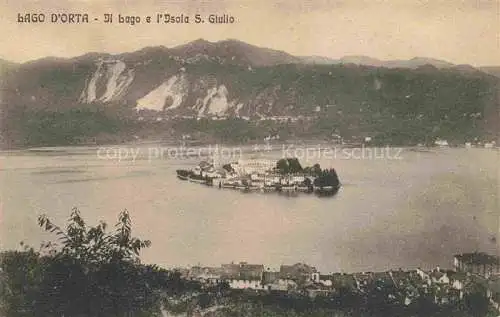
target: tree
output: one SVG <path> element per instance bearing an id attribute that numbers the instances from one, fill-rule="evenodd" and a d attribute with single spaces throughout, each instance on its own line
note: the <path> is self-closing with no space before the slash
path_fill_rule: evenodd
<path id="1" fill-rule="evenodd" d="M 284 175 L 302 172 L 304 171 L 298 159 L 296 158 L 283 158 L 278 161 L 276 165 L 276 168 L 280 174 Z"/>
<path id="2" fill-rule="evenodd" d="M 319 187 L 330 186 L 337 188 L 340 184 L 337 173 L 336 172 L 334 168 L 327 170 L 326 169 L 322 171 L 319 175 L 314 181 L 314 185 Z"/>
<path id="3" fill-rule="evenodd" d="M 284 159 L 281 159 L 277 162 L 276 167 L 276 168 L 280 174 L 284 175 L 289 173 L 290 169 L 289 170 L 288 160 Z"/>
<path id="4" fill-rule="evenodd" d="M 149 247 L 152 243 L 148 240 L 141 240 L 131 236 L 131 220 L 127 209 L 120 213 L 115 228 L 114 232 L 106 233 L 107 224 L 103 222 L 94 227 L 87 227 L 77 208 L 73 208 L 67 227 L 65 231 L 58 226 L 51 222 L 47 216 L 41 215 L 38 219 L 39 226 L 45 230 L 54 233 L 58 236 L 58 241 L 62 246 L 56 256 L 61 257 L 68 256 L 79 260 L 84 263 L 95 263 L 99 264 L 123 261 L 137 261 L 141 249 Z M 58 247 L 57 243 L 49 245 L 53 250 Z"/>
<path id="5" fill-rule="evenodd" d="M 303 169 L 298 159 L 296 158 L 288 158 L 287 161 L 288 161 L 289 171 L 291 173 L 298 173 L 303 171 Z"/>
<path id="6" fill-rule="evenodd" d="M 486 316 L 489 308 L 489 302 L 486 296 L 486 288 L 480 284 L 476 282 L 475 283 L 471 281 L 468 285 L 465 286 L 465 290 L 464 299 L 465 307 L 473 317 L 481 317 Z"/>
<path id="7" fill-rule="evenodd" d="M 317 177 L 321 175 L 322 170 L 320 166 L 321 165 L 317 163 L 315 164 L 314 164 L 311 170 L 312 174 L 312 176 L 313 176 Z"/>
<path id="8" fill-rule="evenodd" d="M 234 172 L 234 170 L 232 166 L 230 165 L 232 164 L 225 164 L 221 167 L 228 172 L 232 172 L 230 173 Z"/>
<path id="9" fill-rule="evenodd" d="M 35 252 L 32 248 L 27 248 L 23 251 L 8 251 L 0 253 L 0 315 L 5 316 L 33 316 L 34 312 L 32 303 L 35 301 L 40 291 L 39 286 L 42 279 L 44 269 L 43 260 L 39 257 L 39 253 Z"/>
<path id="10" fill-rule="evenodd" d="M 153 287 L 155 283 L 153 277 L 157 277 L 162 272 L 157 269 L 140 265 L 139 256 L 140 250 L 150 246 L 150 241 L 132 237 L 131 220 L 126 210 L 119 214 L 118 220 L 112 232 L 106 232 L 107 225 L 103 222 L 93 227 L 88 227 L 77 209 L 73 209 L 69 222 L 65 230 L 52 223 L 46 216 L 39 216 L 39 225 L 44 229 L 57 235 L 60 246 L 56 245 L 51 246 L 52 250 L 57 250 L 54 256 L 49 263 L 42 284 L 40 298 L 36 305 L 36 312 L 42 314 L 52 314 L 70 316 L 85 314 L 91 316 L 107 315 L 122 316 L 132 313 L 139 313 L 150 310 L 159 299 Z"/>

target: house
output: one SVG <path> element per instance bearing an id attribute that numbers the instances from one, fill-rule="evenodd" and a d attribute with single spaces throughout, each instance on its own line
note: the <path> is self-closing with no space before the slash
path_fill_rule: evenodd
<path id="1" fill-rule="evenodd" d="M 499 257 L 490 255 L 482 252 L 475 252 L 471 253 L 467 253 L 456 255 L 454 257 L 454 267 L 456 271 L 463 272 L 468 272 L 474 274 L 478 274 L 486 277 L 492 274 L 496 274 L 500 273 L 500 261 Z"/>
<path id="2" fill-rule="evenodd" d="M 241 262 L 238 264 L 222 264 L 222 270 L 221 279 L 228 282 L 231 288 L 238 289 L 264 289 L 262 281 L 264 276 L 264 266 L 260 264 L 249 264 L 245 262 Z"/>
<path id="3" fill-rule="evenodd" d="M 291 175 L 291 182 L 295 184 L 300 184 L 304 182 L 305 180 L 305 176 L 303 175 L 298 174 L 296 175 Z"/>
<path id="4" fill-rule="evenodd" d="M 279 280 L 279 272 L 275 271 L 270 271 L 272 270 L 268 269 L 264 272 L 263 271 L 263 276 L 262 280 L 265 285 L 274 283 Z"/>
<path id="5" fill-rule="evenodd" d="M 429 275 L 430 279 L 432 283 L 443 284 L 449 284 L 450 282 L 447 272 L 443 271 L 438 267 L 432 271 Z"/>
<path id="6" fill-rule="evenodd" d="M 459 298 L 463 300 L 464 291 L 466 283 L 469 278 L 469 274 L 464 272 L 455 272 L 454 274 L 450 274 L 450 281 L 451 287 L 459 292 Z"/>
<path id="7" fill-rule="evenodd" d="M 227 170 L 226 172 L 223 168 L 211 168 L 206 172 L 206 176 L 214 178 L 225 178 L 227 174 Z"/>
<path id="8" fill-rule="evenodd" d="M 264 182 L 266 179 L 266 175 L 263 173 L 259 173 L 255 172 L 250 175 L 250 179 L 255 182 Z"/>
<path id="9" fill-rule="evenodd" d="M 280 278 L 276 280 L 275 279 L 272 283 L 266 284 L 265 283 L 265 287 L 267 290 L 286 291 L 292 290 L 297 288 L 297 284 L 294 280 L 290 279 L 286 279 Z"/>
<path id="10" fill-rule="evenodd" d="M 444 271 L 439 268 L 441 267 L 437 267 L 430 272 L 428 272 L 428 273 L 419 268 L 418 268 L 416 272 L 417 274 L 421 279 L 423 281 L 428 285 L 437 284 L 450 284 L 450 279 L 448 273 L 448 271 Z"/>
<path id="11" fill-rule="evenodd" d="M 212 169 L 213 165 L 206 161 L 201 161 L 198 165 L 201 170 L 204 171 L 208 171 L 211 167 Z"/>
<path id="12" fill-rule="evenodd" d="M 485 142 L 484 144 L 484 148 L 490 149 L 494 148 L 495 144 L 495 141 L 491 141 L 493 142 Z"/>
<path id="13" fill-rule="evenodd" d="M 444 147 L 448 147 L 449 145 L 447 140 L 443 140 L 438 138 L 438 139 L 435 140 L 434 144 L 437 146 Z"/>
<path id="14" fill-rule="evenodd" d="M 327 296 L 331 294 L 332 293 L 332 289 L 320 283 L 315 283 L 305 287 L 304 289 L 306 293 L 310 298 L 314 298 L 320 296 Z"/>
<path id="15" fill-rule="evenodd" d="M 235 289 L 246 289 L 263 290 L 265 289 L 260 279 L 252 278 L 247 279 L 243 278 L 242 278 L 237 277 L 226 280 L 228 283 L 230 288 Z"/>
<path id="16" fill-rule="evenodd" d="M 265 182 L 267 186 L 269 186 L 275 184 L 279 184 L 281 180 L 281 176 L 277 174 L 270 174 L 266 176 Z"/>
<path id="17" fill-rule="evenodd" d="M 195 166 L 192 170 L 192 172 L 196 174 L 197 175 L 201 175 L 202 173 L 202 168 L 201 170 L 200 166 Z"/>
<path id="18" fill-rule="evenodd" d="M 276 163 L 270 160 L 264 159 L 240 159 L 237 163 L 233 163 L 232 166 L 239 174 L 244 174 L 246 175 L 254 173 L 259 173 L 263 174 L 267 172 L 272 170 L 276 165 Z"/>
<path id="19" fill-rule="evenodd" d="M 307 281 L 311 279 L 312 273 L 316 273 L 317 271 L 315 267 L 312 267 L 306 264 L 301 263 L 297 263 L 293 265 L 281 265 L 279 274 L 280 278 L 285 279 L 290 279 L 299 282 L 303 282 Z"/>
<path id="20" fill-rule="evenodd" d="M 324 285 L 329 287 L 333 285 L 332 280 L 330 275 L 323 275 L 318 272 L 313 272 L 311 275 L 310 279 L 313 283 L 320 284 Z"/>
<path id="21" fill-rule="evenodd" d="M 407 285 L 415 284 L 415 280 L 416 278 L 421 280 L 416 270 L 406 271 L 400 269 L 398 270 L 392 270 L 388 272 L 389 275 L 394 285 L 398 288 L 403 288 L 409 286 Z"/>
<path id="22" fill-rule="evenodd" d="M 222 282 L 221 274 L 222 272 L 221 268 L 213 267 L 207 267 L 193 266 L 187 274 L 187 277 L 193 280 L 196 280 L 206 285 L 214 285 L 218 284 Z"/>
<path id="23" fill-rule="evenodd" d="M 430 280 L 429 274 L 428 274 L 420 268 L 417 268 L 416 272 L 417 274 L 422 280 L 428 282 L 426 281 Z"/>
<path id="24" fill-rule="evenodd" d="M 213 165 L 206 161 L 201 161 L 199 164 L 192 169 L 192 172 L 196 174 L 201 176 L 205 176 L 209 173 L 213 173 L 215 171 L 213 167 Z"/>

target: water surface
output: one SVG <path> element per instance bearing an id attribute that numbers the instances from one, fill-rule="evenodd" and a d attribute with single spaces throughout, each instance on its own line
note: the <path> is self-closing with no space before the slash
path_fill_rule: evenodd
<path id="1" fill-rule="evenodd" d="M 100 219 L 112 224 L 121 210 L 128 209 L 133 218 L 134 234 L 152 241 L 152 247 L 143 253 L 142 260 L 168 266 L 201 264 L 214 265 L 235 261 L 261 263 L 274 267 L 284 263 L 306 262 L 315 265 L 323 271 L 359 271 L 422 267 L 449 266 L 455 253 L 479 250 L 494 253 L 498 253 L 499 208 L 499 151 L 483 149 L 437 149 L 423 152 L 404 150 L 400 159 L 377 158 L 349 159 L 345 156 L 311 158 L 307 164 L 318 162 L 324 167 L 335 167 L 344 186 L 335 198 L 320 198 L 303 194 L 296 197 L 286 197 L 275 194 L 245 194 L 230 190 L 220 190 L 178 180 L 175 175 L 176 169 L 189 167 L 197 162 L 196 158 L 148 158 L 148 149 L 144 146 L 135 160 L 107 160 L 92 147 L 64 148 L 0 153 L 0 247 L 4 249 L 17 248 L 20 240 L 35 246 L 52 237 L 37 228 L 36 218 L 41 213 L 45 213 L 57 223 L 63 225 L 73 207 L 78 207 L 86 219 L 94 225 Z M 266 157 L 277 159 L 283 151 L 276 149 L 265 153 Z"/>

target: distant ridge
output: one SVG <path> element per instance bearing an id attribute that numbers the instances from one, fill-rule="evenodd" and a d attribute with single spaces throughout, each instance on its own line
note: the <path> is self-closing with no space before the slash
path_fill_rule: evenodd
<path id="1" fill-rule="evenodd" d="M 285 64 L 302 63 L 301 59 L 285 52 L 256 46 L 235 39 L 231 39 L 215 42 L 210 42 L 201 38 L 186 44 L 174 47 L 169 51 L 173 54 L 185 58 L 192 58 L 198 56 L 205 56 L 206 58 L 215 57 L 227 64 L 245 64 L 256 67 L 265 66 L 271 66 L 281 64 Z"/>
<path id="2" fill-rule="evenodd" d="M 12 68 L 18 65 L 20 64 L 18 64 L 4 59 L 0 59 L 0 74 L 4 72 L 4 71 Z"/>
<path id="3" fill-rule="evenodd" d="M 341 59 L 335 59 L 319 56 L 302 56 L 301 58 L 304 63 L 315 64 L 351 64 L 371 66 L 375 67 L 398 68 L 406 68 L 415 69 L 424 65 L 431 65 L 437 68 L 450 68 L 456 65 L 446 61 L 432 58 L 422 57 L 415 57 L 409 60 L 389 60 L 385 61 L 367 56 L 359 55 L 350 55 L 339 58 Z"/>
<path id="4" fill-rule="evenodd" d="M 91 52 L 72 58 L 46 57 L 23 63 L 15 63 L 0 58 L 0 72 L 22 64 L 54 61 L 71 60 L 84 60 L 89 58 L 134 56 L 147 55 L 151 53 L 174 55 L 182 59 L 212 60 L 226 64 L 243 65 L 254 67 L 274 66 L 284 64 L 328 65 L 347 64 L 361 65 L 375 67 L 416 69 L 425 65 L 431 65 L 439 69 L 453 68 L 458 70 L 471 72 L 475 69 L 500 78 L 500 66 L 486 66 L 476 67 L 464 64 L 457 65 L 444 60 L 428 57 L 416 57 L 406 60 L 402 59 L 394 60 L 382 60 L 364 55 L 346 55 L 339 58 L 335 58 L 317 55 L 305 56 L 295 56 L 284 51 L 257 46 L 235 39 L 229 39 L 213 42 L 200 38 L 190 42 L 169 48 L 161 45 L 145 47 L 136 51 L 117 54 Z"/>
<path id="5" fill-rule="evenodd" d="M 340 60 L 332 58 L 321 56 L 313 55 L 315 56 L 300 56 L 299 58 L 301 59 L 303 63 L 310 64 L 316 64 L 320 65 L 331 64 L 339 64 Z"/>
<path id="6" fill-rule="evenodd" d="M 489 74 L 500 78 L 500 66 L 486 66 L 484 67 L 479 67 L 479 71 L 480 70 Z"/>

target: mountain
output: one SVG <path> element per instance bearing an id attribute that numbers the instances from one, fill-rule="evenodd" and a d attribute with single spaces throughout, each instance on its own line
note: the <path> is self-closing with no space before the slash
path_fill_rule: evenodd
<path id="1" fill-rule="evenodd" d="M 342 57 L 339 61 L 344 64 L 354 64 L 359 65 L 374 66 L 378 67 L 382 66 L 383 62 L 382 61 L 375 58 L 372 58 L 368 56 L 361 56 L 349 55 L 351 56 L 346 56 Z"/>
<path id="2" fill-rule="evenodd" d="M 426 65 L 431 65 L 439 69 L 444 68 L 449 68 L 454 66 L 454 64 L 447 62 L 442 60 L 424 57 L 415 57 L 409 60 L 393 60 L 384 62 L 380 65 L 384 67 L 395 68 L 409 68 L 414 69 L 421 66 Z"/>
<path id="3" fill-rule="evenodd" d="M 427 142 L 438 137 L 460 142 L 478 137 L 489 139 L 497 137 L 500 124 L 498 113 L 500 79 L 465 66 L 438 68 L 427 63 L 428 59 L 413 60 L 412 68 L 393 68 L 357 65 L 357 63 L 377 63 L 375 59 L 359 56 L 345 58 L 338 64 L 304 63 L 303 59 L 283 52 L 254 46 L 235 40 L 215 42 L 197 40 L 188 44 L 170 48 L 159 46 L 116 55 L 92 53 L 69 59 L 47 58 L 11 67 L 3 76 L 0 125 L 4 146 L 18 146 L 48 144 L 71 144 L 84 137 L 94 137 L 113 142 L 138 136 L 142 138 L 155 136 L 174 137 L 184 134 L 226 141 L 260 140 L 269 135 L 303 138 L 329 138 L 335 133 L 352 140 L 366 135 L 383 144 L 413 144 Z"/>
<path id="4" fill-rule="evenodd" d="M 0 70 L 7 69 L 9 69 L 18 65 L 17 63 L 13 62 L 3 59 L 0 58 Z"/>
<path id="5" fill-rule="evenodd" d="M 322 65 L 335 64 L 339 64 L 340 60 L 335 59 L 327 57 L 314 55 L 316 56 L 301 56 L 299 57 L 302 63 L 309 64 L 317 64 Z"/>
<path id="6" fill-rule="evenodd" d="M 15 69 L 18 65 L 19 64 L 2 59 L 0 59 L 0 88 L 3 87 L 4 83 L 3 84 L 4 79 L 7 74 Z M 1 99 L 1 94 L 0 97 Z"/>
<path id="7" fill-rule="evenodd" d="M 290 64 L 300 62 L 300 58 L 298 58 L 282 51 L 275 50 L 254 46 L 238 40 L 233 39 L 221 41 L 213 43 L 202 39 L 199 39 L 187 44 L 175 47 L 171 49 L 171 54 L 187 59 L 193 59 L 197 58 L 214 59 L 224 64 L 228 64 L 247 65 L 252 67 L 271 66 L 281 64 Z"/>
<path id="8" fill-rule="evenodd" d="M 0 59 L 0 86 L 1 86 L 4 75 L 12 71 L 17 67 L 19 66 L 19 64 L 2 59 Z"/>

